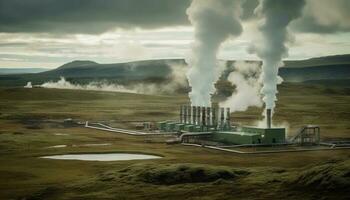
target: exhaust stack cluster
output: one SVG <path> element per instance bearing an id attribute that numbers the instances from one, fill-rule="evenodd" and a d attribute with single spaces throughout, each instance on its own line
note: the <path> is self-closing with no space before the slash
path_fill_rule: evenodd
<path id="1" fill-rule="evenodd" d="M 180 108 L 180 123 L 207 126 L 220 127 L 229 126 L 230 128 L 230 108 L 219 108 L 218 105 L 214 105 L 211 107 L 192 106 L 186 105 L 182 105 Z"/>

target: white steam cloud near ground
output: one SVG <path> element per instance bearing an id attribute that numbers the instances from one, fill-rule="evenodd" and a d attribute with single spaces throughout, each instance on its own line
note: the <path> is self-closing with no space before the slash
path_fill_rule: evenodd
<path id="1" fill-rule="evenodd" d="M 237 36 L 241 34 L 242 28 L 239 16 L 241 12 L 240 1 L 236 0 L 193 0 L 187 11 L 188 18 L 194 28 L 194 41 L 190 57 L 186 61 L 191 67 L 187 74 L 189 84 L 191 88 L 191 92 L 189 94 L 192 106 L 211 106 L 211 96 L 215 91 L 214 85 L 221 73 L 218 68 L 217 53 L 222 43 L 231 36 Z"/>
<path id="2" fill-rule="evenodd" d="M 68 81 L 62 76 L 59 81 L 49 81 L 40 85 L 40 87 L 47 88 L 65 89 L 82 90 L 104 91 L 117 92 L 131 93 L 146 94 L 172 94 L 176 90 L 187 86 L 187 79 L 184 75 L 187 70 L 185 65 L 176 64 L 172 63 L 168 63 L 171 69 L 171 73 L 168 78 L 170 80 L 167 82 L 162 84 L 150 83 L 141 83 L 125 85 L 110 83 L 107 81 L 94 81 L 87 84 L 80 84 L 72 83 Z"/>

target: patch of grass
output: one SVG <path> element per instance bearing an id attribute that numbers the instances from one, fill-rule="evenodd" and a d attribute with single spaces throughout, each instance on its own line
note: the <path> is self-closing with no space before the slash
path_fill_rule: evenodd
<path id="1" fill-rule="evenodd" d="M 178 106 L 189 101 L 187 96 L 157 96 L 104 92 L 48 89 L 36 88 L 30 89 L 15 88 L 11 89 L 0 89 L 0 181 L 0 199 L 140 199 L 294 199 L 313 199 L 325 197 L 332 199 L 346 199 L 345 189 L 340 190 L 326 189 L 347 187 L 349 162 L 343 160 L 336 163 L 322 163 L 328 159 L 349 158 L 349 150 L 344 149 L 332 151 L 251 155 L 241 155 L 202 148 L 179 145 L 164 145 L 165 137 L 159 137 L 159 142 L 148 143 L 146 138 L 106 132 L 80 127 L 70 127 L 62 124 L 64 118 L 72 118 L 77 121 L 103 121 L 117 127 L 135 128 L 134 122 L 147 121 L 159 121 L 178 118 Z M 348 140 L 350 136 L 350 96 L 341 93 L 337 88 L 327 92 L 327 87 L 285 83 L 280 85 L 274 122 L 288 122 L 292 134 L 304 124 L 320 124 L 322 139 L 337 139 Z M 88 152 L 92 153 L 113 152 L 140 152 L 165 156 L 161 159 L 151 160 L 104 162 L 70 161 L 39 159 L 38 156 Z M 262 108 L 251 108 L 246 111 L 233 113 L 232 118 L 234 123 L 252 124 L 261 117 Z M 105 146 L 80 146 L 78 145 L 97 143 L 112 143 Z M 55 145 L 67 145 L 67 148 L 46 148 Z M 40 125 L 41 129 L 27 129 L 31 125 Z"/>
<path id="2" fill-rule="evenodd" d="M 120 172 L 127 172 L 128 174 L 132 174 L 142 181 L 148 183 L 164 185 L 169 185 L 187 183 L 210 182 L 216 181 L 220 179 L 233 180 L 242 176 L 249 174 L 249 172 L 244 170 L 234 169 L 228 167 L 208 166 L 204 165 L 188 164 L 170 164 L 172 165 L 149 166 L 133 166 L 123 170 Z"/>
<path id="3" fill-rule="evenodd" d="M 350 189 L 350 160 L 346 160 L 331 160 L 304 170 L 299 173 L 294 179 L 291 184 L 298 188 L 308 188 L 317 189 L 321 191 L 328 190 L 326 191 L 335 190 L 341 191 Z"/>

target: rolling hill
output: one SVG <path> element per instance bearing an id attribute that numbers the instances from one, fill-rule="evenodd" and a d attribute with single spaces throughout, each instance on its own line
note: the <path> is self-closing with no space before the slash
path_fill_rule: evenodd
<path id="1" fill-rule="evenodd" d="M 110 82 L 116 82 L 121 83 L 143 81 L 162 81 L 166 80 L 173 70 L 177 70 L 178 67 L 187 65 L 183 59 L 164 59 L 162 60 L 155 60 L 137 61 L 124 63 L 108 64 L 101 64 L 91 61 L 74 61 L 63 65 L 55 69 L 34 74 L 26 74 L 0 75 L 0 86 L 24 86 L 29 80 L 34 84 L 41 84 L 50 80 L 57 80 L 62 76 L 73 82 L 84 83 L 99 80 L 107 80 Z M 313 58 L 304 60 L 290 61 L 285 61 L 285 66 L 278 72 L 285 82 L 313 82 L 331 80 L 350 80 L 350 54 L 345 55 L 341 55 Z M 236 61 L 228 61 L 227 64 L 228 66 Z M 260 61 L 249 61 L 252 62 L 262 63 Z"/>

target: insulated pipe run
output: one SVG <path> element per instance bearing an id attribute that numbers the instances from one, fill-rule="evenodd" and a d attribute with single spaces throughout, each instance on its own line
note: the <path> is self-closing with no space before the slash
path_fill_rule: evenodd
<path id="1" fill-rule="evenodd" d="M 266 117 L 267 121 L 266 119 L 267 123 L 267 128 L 271 128 L 271 109 L 266 109 Z"/>

